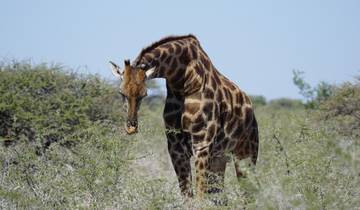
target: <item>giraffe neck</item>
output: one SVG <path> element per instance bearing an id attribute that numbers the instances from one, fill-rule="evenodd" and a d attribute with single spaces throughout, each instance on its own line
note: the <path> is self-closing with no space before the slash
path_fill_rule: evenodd
<path id="1" fill-rule="evenodd" d="M 211 70 L 212 66 L 210 60 L 206 54 L 202 49 L 197 39 L 192 36 L 186 36 L 163 43 L 151 49 L 144 49 L 148 52 L 142 52 L 134 62 L 136 65 L 145 64 L 149 68 L 156 66 L 153 78 L 165 78 L 166 80 L 168 92 L 170 91 L 176 94 L 184 95 L 188 95 L 201 89 L 204 77 L 205 74 Z"/>

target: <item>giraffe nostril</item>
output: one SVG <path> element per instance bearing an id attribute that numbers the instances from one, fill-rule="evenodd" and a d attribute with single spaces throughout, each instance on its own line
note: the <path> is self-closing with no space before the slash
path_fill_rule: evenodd
<path id="1" fill-rule="evenodd" d="M 127 120 L 127 127 L 137 127 L 138 123 L 137 120 Z"/>
<path id="2" fill-rule="evenodd" d="M 131 124 L 131 126 L 136 127 L 137 127 L 137 123 L 138 125 L 137 121 L 132 121 Z"/>

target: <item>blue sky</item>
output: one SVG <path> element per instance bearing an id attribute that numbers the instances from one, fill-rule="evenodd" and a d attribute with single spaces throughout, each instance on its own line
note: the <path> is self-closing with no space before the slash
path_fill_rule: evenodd
<path id="1" fill-rule="evenodd" d="M 177 1 L 138 1 L 95 1 L 65 0 L 59 1 L 37 0 L 29 1 L 11 0 L 0 0 L 0 57 L 7 59 L 30 59 L 34 62 L 60 63 L 82 72 L 97 73 L 106 78 L 112 78 L 107 61 L 111 59 L 121 64 L 124 58 L 134 59 L 142 48 L 165 36 L 192 33 L 196 35 L 217 68 L 244 90 L 251 94 L 263 95 L 270 99 L 281 97 L 301 98 L 297 89 L 292 83 L 292 70 L 297 69 L 305 72 L 305 78 L 312 86 L 321 81 L 336 83 L 352 80 L 354 75 L 360 75 L 360 1 L 342 0 L 263 1 L 193 1 L 189 0 Z"/>

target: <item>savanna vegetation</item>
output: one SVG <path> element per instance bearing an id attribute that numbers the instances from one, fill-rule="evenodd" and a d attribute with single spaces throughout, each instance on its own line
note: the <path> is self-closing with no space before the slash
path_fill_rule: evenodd
<path id="1" fill-rule="evenodd" d="M 167 151 L 167 146 L 162 119 L 163 96 L 155 95 L 146 97 L 140 111 L 139 134 L 129 136 L 124 133 L 124 105 L 118 91 L 117 84 L 103 79 L 98 76 L 77 74 L 58 65 L 31 65 L 25 62 L 9 62 L 0 64 L 0 209 L 182 209 L 199 207 L 209 209 L 360 209 L 360 77 L 353 81 L 338 85 L 320 84 L 315 88 L 305 82 L 303 73 L 294 71 L 294 82 L 305 100 L 293 100 L 285 98 L 268 101 L 262 96 L 252 96 L 260 129 L 260 151 L 256 169 L 248 168 L 245 160 L 243 166 L 248 176 L 239 182 L 236 178 L 233 163 L 228 163 L 224 196 L 229 201 L 227 206 L 215 206 L 209 201 L 192 201 L 188 203 L 182 200 L 177 185 L 177 181 Z M 153 84 L 149 84 L 150 88 L 157 88 Z"/>

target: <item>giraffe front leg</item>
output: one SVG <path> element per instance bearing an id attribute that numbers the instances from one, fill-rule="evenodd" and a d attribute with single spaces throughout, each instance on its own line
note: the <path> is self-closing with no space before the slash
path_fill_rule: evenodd
<path id="1" fill-rule="evenodd" d="M 207 191 L 207 180 L 209 164 L 209 149 L 210 148 L 206 147 L 199 150 L 195 150 L 195 156 L 196 180 L 196 194 L 198 199 L 202 199 Z"/>
<path id="2" fill-rule="evenodd" d="M 229 158 L 224 155 L 219 155 L 221 156 L 211 157 L 209 161 L 208 183 L 208 188 L 207 193 L 211 194 L 211 198 L 215 205 L 219 205 L 223 206 L 227 205 L 227 201 L 226 196 L 222 193 L 224 189 L 224 179 L 226 166 L 228 159 Z"/>
<path id="3" fill-rule="evenodd" d="M 187 198 L 191 198 L 193 195 L 191 184 L 192 180 L 190 159 L 192 155 L 191 145 L 186 145 L 190 142 L 185 138 L 185 135 L 180 133 L 177 134 L 169 133 L 167 134 L 168 142 L 168 151 L 170 155 L 174 169 L 178 179 L 179 185 L 180 191 L 181 189 L 181 194 Z"/>
<path id="4" fill-rule="evenodd" d="M 222 156 L 216 157 L 212 157 L 209 162 L 209 166 L 208 185 L 208 193 L 219 193 L 223 191 L 224 187 L 224 178 L 226 166 L 228 158 L 224 155 Z"/>

